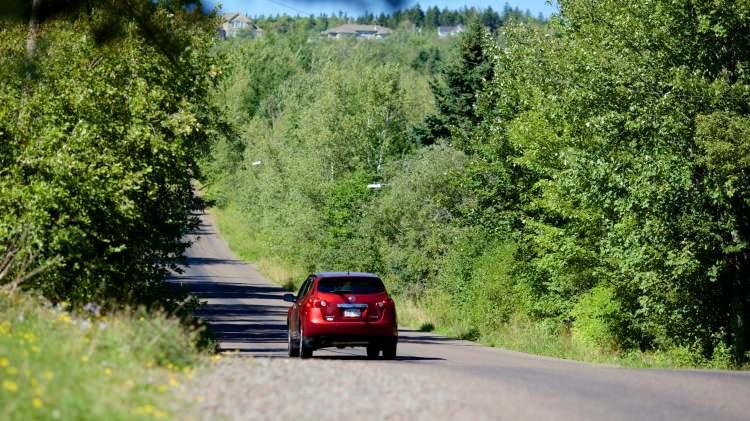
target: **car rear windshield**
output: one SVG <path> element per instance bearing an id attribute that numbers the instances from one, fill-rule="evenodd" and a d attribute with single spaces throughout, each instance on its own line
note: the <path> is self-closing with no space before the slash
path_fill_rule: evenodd
<path id="1" fill-rule="evenodd" d="M 353 277 L 342 277 L 340 278 L 324 278 L 319 280 L 317 288 L 319 292 L 328 293 L 368 294 L 372 294 L 384 292 L 385 288 L 381 280 L 377 278 Z"/>

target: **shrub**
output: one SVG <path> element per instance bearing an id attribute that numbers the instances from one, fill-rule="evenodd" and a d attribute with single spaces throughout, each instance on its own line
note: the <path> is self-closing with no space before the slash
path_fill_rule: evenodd
<path id="1" fill-rule="evenodd" d="M 581 296 L 571 311 L 570 315 L 573 319 L 572 333 L 574 340 L 599 350 L 610 351 L 617 349 L 620 343 L 618 336 L 622 333 L 623 311 L 622 306 L 612 289 L 606 286 L 597 286 Z"/>

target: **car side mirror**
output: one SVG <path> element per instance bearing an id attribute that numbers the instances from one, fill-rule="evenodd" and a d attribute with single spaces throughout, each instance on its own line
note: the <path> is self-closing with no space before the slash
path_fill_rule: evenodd
<path id="1" fill-rule="evenodd" d="M 296 301 L 296 297 L 292 294 L 288 293 L 283 295 L 283 301 L 293 303 L 297 302 Z"/>

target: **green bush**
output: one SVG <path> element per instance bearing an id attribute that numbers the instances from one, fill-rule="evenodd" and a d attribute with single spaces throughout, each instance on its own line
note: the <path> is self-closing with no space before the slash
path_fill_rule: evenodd
<path id="1" fill-rule="evenodd" d="M 623 309 L 618 298 L 611 288 L 601 285 L 592 289 L 578 299 L 569 316 L 573 319 L 572 328 L 573 339 L 592 348 L 608 351 L 620 349 L 620 340 L 618 336 L 623 334 Z"/>
<path id="2" fill-rule="evenodd" d="M 517 257 L 515 244 L 507 243 L 489 248 L 485 253 L 474 260 L 474 266 L 471 276 L 470 286 L 465 296 L 458 299 L 464 302 L 465 313 L 472 326 L 476 326 L 481 333 L 486 335 L 497 331 L 509 322 L 511 318 L 517 311 L 517 305 L 519 298 L 516 293 L 515 279 L 513 275 Z"/>

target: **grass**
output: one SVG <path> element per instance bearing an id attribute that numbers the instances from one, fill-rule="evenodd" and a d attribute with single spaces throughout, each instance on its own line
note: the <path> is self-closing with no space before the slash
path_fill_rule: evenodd
<path id="1" fill-rule="evenodd" d="M 116 420 L 172 418 L 177 408 L 173 391 L 191 376 L 195 366 L 205 358 L 196 346 L 199 332 L 188 329 L 176 319 L 163 315 L 134 311 L 105 316 L 72 314 L 61 307 L 53 307 L 38 299 L 17 294 L 12 296 L 0 295 L 0 419 L 10 420 L 57 419 L 93 420 L 105 419 Z"/>
<path id="2" fill-rule="evenodd" d="M 214 216 L 217 228 L 221 235 L 228 243 L 233 252 L 245 261 L 253 262 L 263 275 L 288 290 L 294 291 L 307 274 L 304 270 L 288 262 L 267 253 L 266 242 L 258 238 L 257 233 L 252 230 L 250 225 L 246 223 L 240 210 L 231 204 L 224 208 L 215 207 L 209 210 L 210 214 Z"/>

